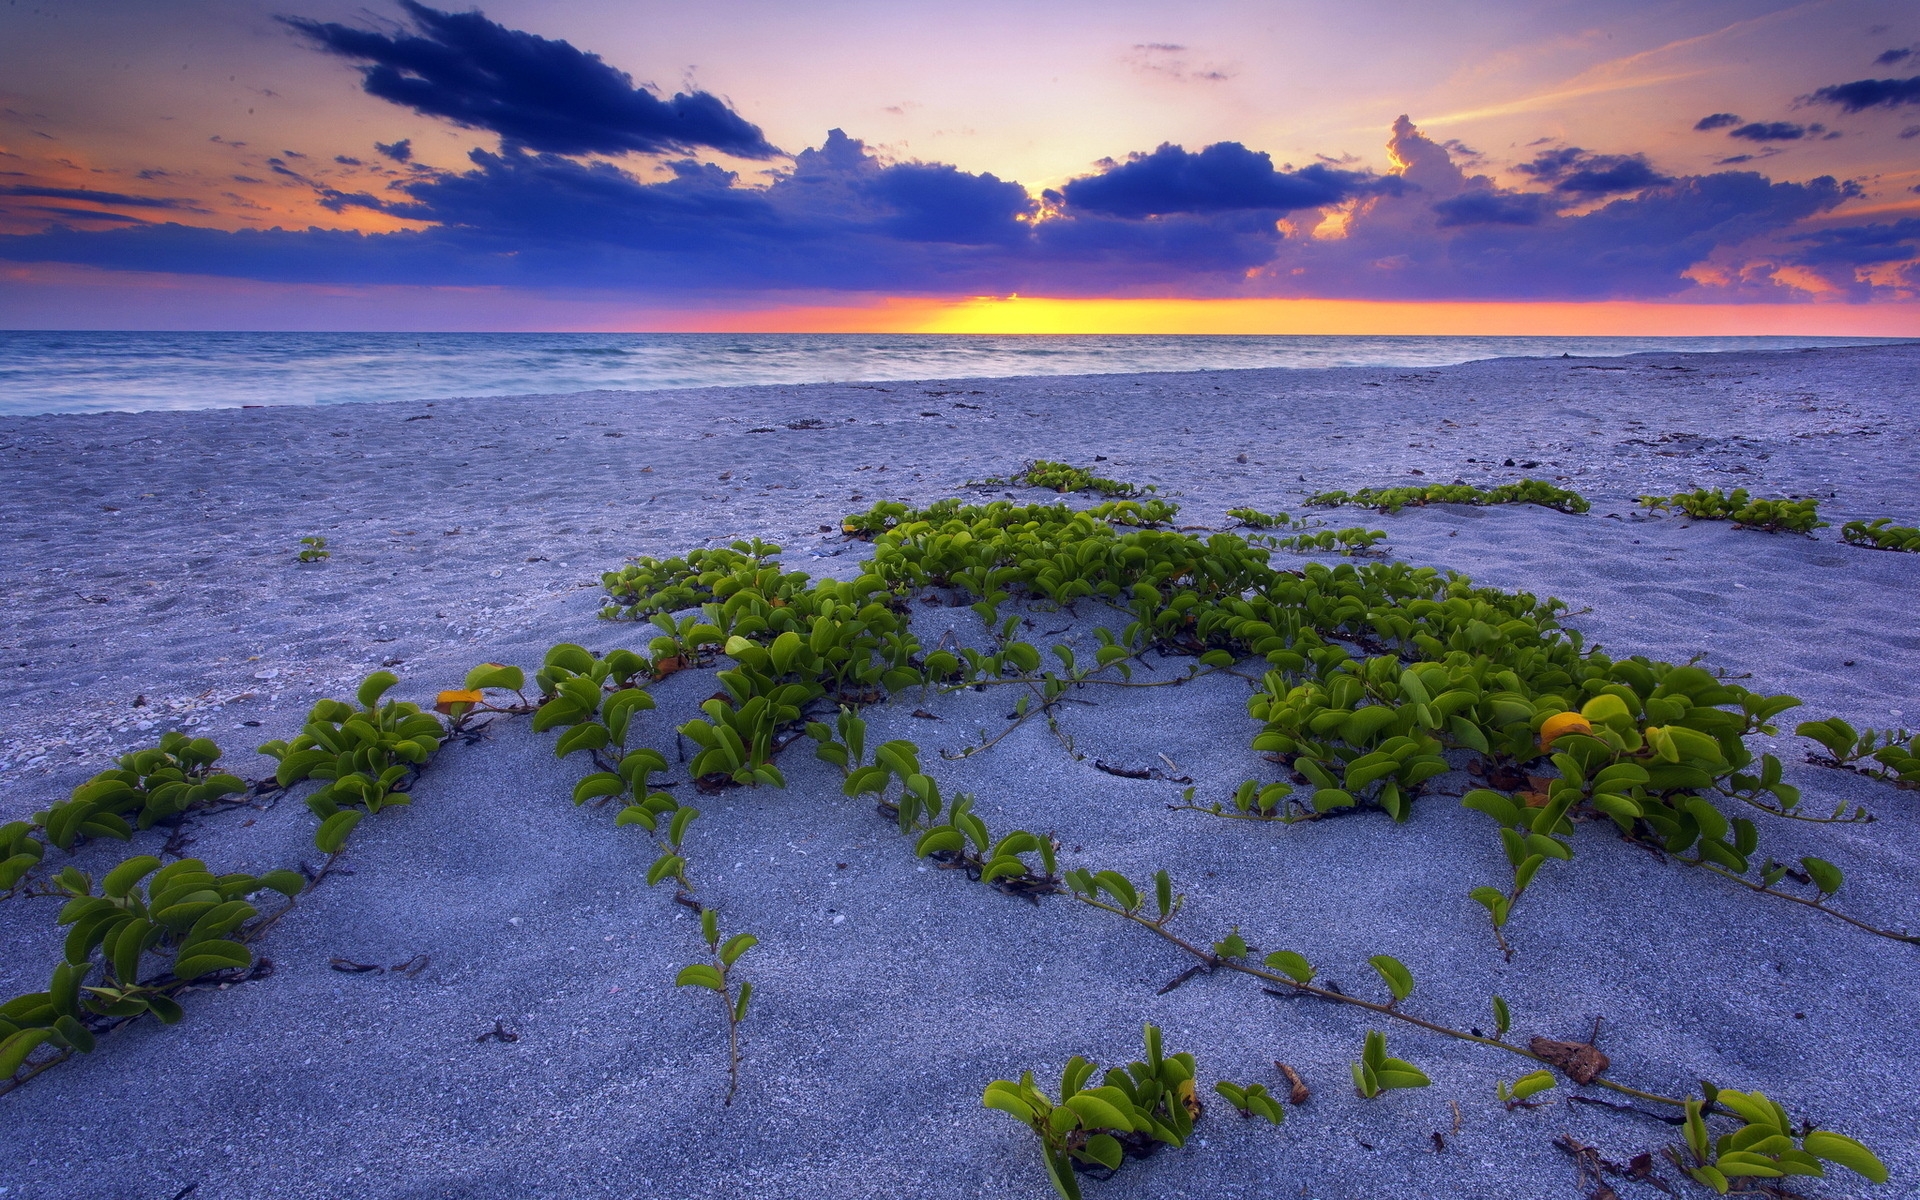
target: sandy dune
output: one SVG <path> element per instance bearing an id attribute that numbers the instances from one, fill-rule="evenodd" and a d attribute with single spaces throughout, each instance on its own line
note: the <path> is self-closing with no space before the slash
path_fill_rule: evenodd
<path id="1" fill-rule="evenodd" d="M 964 485 L 1040 456 L 1087 462 L 1180 502 L 1184 521 L 1221 526 L 1234 505 L 1297 511 L 1307 491 L 1399 482 L 1552 478 L 1594 500 L 1581 518 L 1527 506 L 1332 515 L 1389 531 L 1393 556 L 1570 602 L 1575 625 L 1609 649 L 1751 673 L 1750 687 L 1804 698 L 1790 720 L 1830 715 L 1873 726 L 1920 723 L 1920 558 L 1841 545 L 1837 525 L 1857 515 L 1920 523 L 1920 345 L 1778 353 L 1497 361 L 1433 370 L 1261 371 L 699 391 L 0 420 L 6 616 L 0 623 L 0 821 L 25 815 L 168 727 L 215 737 L 240 775 L 265 774 L 257 743 L 292 735 L 308 705 L 387 663 L 420 700 L 485 659 L 534 665 L 550 643 L 645 647 L 646 631 L 597 621 L 598 572 L 625 559 L 756 535 L 783 544 L 788 567 L 844 576 L 869 548 L 838 535 L 839 516 L 877 500 L 1002 495 Z M 1677 1140 L 1668 1125 L 1571 1103 L 1507 1114 L 1493 1097 L 1510 1064 L 1439 1037 L 1387 1031 L 1435 1086 L 1362 1103 L 1345 1080 L 1367 1026 L 1346 1010 L 1266 997 L 1249 980 L 1210 975 L 1155 995 L 1186 963 L 1147 935 L 1059 897 L 1033 907 L 934 870 L 797 746 L 786 791 L 734 791 L 707 801 L 691 849 L 728 926 L 760 935 L 740 1099 L 723 1110 L 724 1052 L 715 1002 L 669 986 L 698 948 L 691 916 L 643 883 L 644 844 L 566 797 L 582 771 L 519 722 L 443 750 L 405 808 L 365 823 L 343 874 L 317 890 L 262 943 L 272 977 L 189 1000 L 183 1025 L 135 1025 L 1 1100 L 0 1197 L 339 1196 L 1044 1196 L 1048 1187 L 1029 1134 L 978 1104 L 984 1082 L 1030 1067 L 1046 1078 L 1071 1054 L 1124 1062 L 1152 1019 L 1213 1078 L 1278 1082 L 1274 1058 L 1299 1066 L 1316 1094 L 1277 1131 L 1216 1108 L 1189 1147 L 1134 1164 L 1087 1195 L 1559 1197 L 1577 1193 L 1562 1131 L 1621 1159 Z M 1486 1022 L 1489 993 L 1508 998 L 1520 1032 L 1584 1038 L 1598 1016 L 1615 1078 L 1652 1088 L 1753 1087 L 1880 1150 L 1894 1183 L 1811 1182 L 1807 1195 L 1908 1195 L 1920 1190 L 1920 1046 L 1910 1034 L 1920 952 L 1657 861 L 1590 826 L 1514 919 L 1518 956 L 1503 963 L 1467 890 L 1505 869 L 1486 820 L 1435 794 L 1401 827 L 1377 816 L 1279 829 L 1167 810 L 1178 788 L 1091 769 L 1170 758 L 1212 797 L 1263 771 L 1237 678 L 1101 698 L 1064 719 L 1082 762 L 1036 722 L 978 758 L 934 767 L 945 789 L 973 791 L 990 825 L 1057 831 L 1074 865 L 1171 872 L 1189 898 L 1188 932 L 1304 951 L 1351 991 L 1375 987 L 1366 956 L 1395 954 L 1419 979 L 1416 1007 L 1459 1025 Z M 1868 827 L 1761 821 L 1762 846 L 1843 865 L 1848 909 L 1920 930 L 1920 795 L 1800 763 L 1809 742 L 1783 734 L 1774 747 L 1813 800 L 1858 800 L 1883 818 Z M 1638 514 L 1633 496 L 1695 485 L 1817 495 L 1835 528 L 1810 539 Z M 195 821 L 191 852 L 227 870 L 261 870 L 313 859 L 311 816 L 292 800 Z M 870 709 L 875 734 L 953 748 L 1003 721 L 1003 699 L 966 694 Z M 58 951 L 52 899 L 0 900 L 0 997 L 41 988 Z M 693 671 L 661 683 L 643 737 L 660 746 L 714 685 Z M 1039 634 L 1091 646 L 1093 617 L 1033 611 Z M 968 609 L 927 608 L 915 632 L 979 637 Z M 393 965 L 426 954 L 419 974 L 342 974 L 329 958 Z M 292 562 L 308 534 L 330 540 L 328 563 Z M 96 873 L 127 848 L 84 846 L 76 861 Z M 519 1041 L 475 1041 L 500 1021 Z"/>

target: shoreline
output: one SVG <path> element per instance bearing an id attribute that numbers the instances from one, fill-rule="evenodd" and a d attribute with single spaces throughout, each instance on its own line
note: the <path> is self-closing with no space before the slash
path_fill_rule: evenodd
<path id="1" fill-rule="evenodd" d="M 220 742 L 236 775 L 263 774 L 254 744 L 293 733 L 308 705 L 392 661 L 402 699 L 428 699 L 482 659 L 535 666 L 548 644 L 645 645 L 647 627 L 598 622 L 598 575 L 627 559 L 755 535 L 784 545 L 786 569 L 842 576 L 872 548 L 840 536 L 839 519 L 876 501 L 1053 496 L 965 485 L 1041 456 L 1091 465 L 1183 505 L 1181 521 L 1219 527 L 1235 505 L 1294 512 L 1310 490 L 1542 477 L 1594 501 L 1581 518 L 1529 506 L 1325 512 L 1327 524 L 1387 529 L 1392 557 L 1567 601 L 1590 644 L 1752 675 L 1747 687 L 1803 697 L 1771 746 L 1810 797 L 1868 803 L 1883 819 L 1867 827 L 1765 822 L 1764 842 L 1845 862 L 1851 906 L 1920 924 L 1907 884 L 1920 862 L 1912 794 L 1805 764 L 1791 722 L 1837 714 L 1858 725 L 1914 724 L 1920 641 L 1896 615 L 1920 587 L 1920 558 L 1839 544 L 1848 516 L 1919 518 L 1918 346 L 1648 355 L 1614 363 L 1505 358 L 1440 368 L 1279 369 L 682 391 L 0 419 L 7 618 L 0 822 L 31 811 L 183 717 Z M 1206 1078 L 1255 1079 L 1276 1056 L 1307 1068 L 1317 1096 L 1277 1131 L 1214 1115 L 1200 1145 L 1139 1164 L 1089 1196 L 1343 1194 L 1562 1196 L 1572 1170 L 1551 1139 L 1564 1128 L 1621 1160 L 1670 1132 L 1564 1103 L 1542 1113 L 1500 1112 L 1491 1080 L 1508 1067 L 1398 1031 L 1392 1044 L 1435 1076 L 1428 1091 L 1362 1104 L 1340 1082 L 1366 1027 L 1207 977 L 1155 994 L 1184 964 L 1143 937 L 932 875 L 819 765 L 793 761 L 787 790 L 715 797 L 699 827 L 718 894 L 766 943 L 741 1102 L 718 1108 L 712 1014 L 668 985 L 691 931 L 604 814 L 565 803 L 578 772 L 519 727 L 446 751 L 408 809 L 370 821 L 353 867 L 271 935 L 278 975 L 195 1001 L 178 1028 L 136 1027 L 5 1098 L 41 1163 L 0 1170 L 19 1196 L 60 1195 L 64 1169 L 153 1191 L 203 1180 L 201 1195 L 527 1195 L 573 1180 L 579 1195 L 1045 1195 L 1030 1137 L 977 1102 L 984 1081 L 1084 1053 L 1108 1063 L 1135 1053 L 1143 1017 L 1200 1055 Z M 975 790 L 994 825 L 1057 829 L 1103 865 L 1174 870 L 1210 937 L 1234 921 L 1360 984 L 1369 953 L 1397 954 L 1421 981 L 1420 1003 L 1466 1023 L 1499 991 L 1528 1032 L 1581 1037 L 1597 1014 L 1620 1076 L 1679 1088 L 1691 1070 L 1769 1094 L 1875 1146 L 1903 1188 L 1920 1174 L 1910 1129 L 1920 1051 L 1874 1023 L 1920 988 L 1920 955 L 1675 869 L 1585 829 L 1578 860 L 1527 906 L 1520 957 L 1501 963 L 1464 892 L 1501 868 L 1483 819 L 1438 794 L 1403 828 L 1377 817 L 1278 830 L 1167 812 L 1171 785 L 1094 773 L 1088 764 L 1168 754 L 1213 797 L 1259 767 L 1238 681 L 1215 679 L 1073 716 L 1081 764 L 1041 729 L 969 762 L 937 764 L 943 790 Z M 1638 514 L 1633 496 L 1694 485 L 1819 495 L 1832 528 L 1811 539 Z M 252 870 L 298 857 L 311 822 L 297 803 L 197 822 L 195 852 Z M 43 986 L 45 900 L 1 904 L 0 990 Z M 868 711 L 879 735 L 958 745 L 999 703 L 959 695 L 926 721 L 891 703 Z M 712 686 L 691 670 L 656 687 L 655 740 Z M 325 961 L 396 962 L 431 954 L 419 980 L 338 974 Z M 115 1089 L 134 1077 L 179 1085 L 165 1113 Z M 324 565 L 293 564 L 300 537 L 319 533 L 335 553 Z M 522 1031 L 513 1047 L 472 1040 L 500 1018 Z M 967 609 L 927 609 L 925 638 L 966 619 Z M 1847 1177 L 1810 1194 L 1858 1194 Z M 367 1103 L 401 1120 L 356 1121 Z M 1084 614 L 1061 635 L 1091 641 Z"/>
<path id="2" fill-rule="evenodd" d="M 1760 336 L 1734 337 L 1243 335 L 880 335 L 414 334 L 85 332 L 0 331 L 0 409 L 33 406 L 35 415 L 276 407 L 275 396 L 298 395 L 295 405 L 447 401 L 485 392 L 492 398 L 747 387 L 972 382 L 1010 378 L 1251 370 L 1424 369 L 1512 358 L 1625 357 L 1637 354 L 1750 353 L 1912 344 L 1912 339 Z"/>

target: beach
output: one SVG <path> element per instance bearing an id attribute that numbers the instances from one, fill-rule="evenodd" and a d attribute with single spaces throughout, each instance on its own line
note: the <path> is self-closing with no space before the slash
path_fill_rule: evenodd
<path id="1" fill-rule="evenodd" d="M 295 734 L 309 706 L 387 668 L 400 698 L 426 703 L 484 660 L 535 668 L 553 643 L 644 649 L 652 628 L 602 621 L 600 575 L 627 560 L 757 537 L 781 545 L 785 569 L 850 579 L 873 547 L 841 533 L 841 518 L 879 501 L 1054 497 L 990 480 L 1045 457 L 1159 490 L 1187 525 L 1224 529 L 1234 506 L 1302 514 L 1307 493 L 1367 486 L 1546 479 L 1593 501 L 1579 517 L 1530 505 L 1329 511 L 1321 519 L 1387 531 L 1390 557 L 1568 603 L 1567 623 L 1612 653 L 1700 664 L 1805 702 L 1763 738 L 1815 809 L 1865 804 L 1871 825 L 1757 819 L 1763 848 L 1845 867 L 1839 906 L 1891 928 L 1920 929 L 1920 793 L 1809 764 L 1794 722 L 1838 715 L 1861 728 L 1920 725 L 1920 557 L 1843 545 L 1838 525 L 1857 516 L 1920 524 L 1920 344 L 1781 352 L 1497 360 L 1423 369 L 1264 370 L 787 386 L 0 419 L 6 618 L 0 622 L 0 822 L 21 819 L 170 728 L 214 738 L 245 779 L 272 773 L 255 745 Z M 270 976 L 186 996 L 183 1024 L 135 1023 L 0 1100 L 13 1151 L 0 1162 L 0 1197 L 406 1196 L 1044 1197 L 1049 1189 L 1031 1134 L 979 1102 L 983 1085 L 1030 1068 L 1049 1087 L 1073 1053 L 1110 1065 L 1138 1056 L 1143 1020 L 1199 1059 L 1201 1077 L 1282 1085 L 1274 1060 L 1297 1067 L 1314 1092 L 1277 1130 L 1214 1102 L 1191 1142 L 1085 1186 L 1088 1196 L 1581 1196 L 1563 1133 L 1624 1162 L 1678 1141 L 1661 1121 L 1572 1102 L 1508 1112 L 1494 1086 L 1519 1072 L 1506 1056 L 1395 1025 L 1383 1031 L 1434 1085 L 1362 1102 L 1347 1075 L 1371 1023 L 1342 1007 L 1265 995 L 1253 981 L 1214 971 L 1160 993 L 1190 962 L 1148 934 L 1059 895 L 1032 906 L 931 867 L 801 742 L 781 760 L 788 785 L 703 796 L 688 855 L 728 927 L 757 934 L 739 1096 L 725 1107 L 726 1041 L 714 998 L 671 986 L 700 949 L 691 913 L 644 880 L 649 846 L 604 811 L 567 802 L 583 770 L 520 720 L 504 720 L 438 753 L 405 806 L 362 824 L 345 864 L 259 942 Z M 1396 955 L 1419 982 L 1409 1006 L 1458 1026 L 1489 1023 L 1491 994 L 1512 1005 L 1516 1034 L 1599 1041 L 1616 1078 L 1670 1093 L 1703 1079 L 1752 1090 L 1876 1148 L 1894 1179 L 1879 1189 L 1837 1170 L 1805 1195 L 1909 1195 L 1920 1189 L 1920 1046 L 1907 1034 L 1920 950 L 1674 865 L 1588 825 L 1515 916 L 1506 962 L 1467 891 L 1507 870 L 1490 825 L 1453 798 L 1475 784 L 1459 770 L 1436 780 L 1403 826 L 1376 814 L 1301 826 L 1254 825 L 1169 809 L 1184 785 L 1094 770 L 1171 763 L 1208 800 L 1274 770 L 1252 750 L 1244 681 L 1220 676 L 1070 707 L 1061 718 L 1073 749 L 1035 722 L 964 762 L 937 757 L 1005 724 L 1004 698 L 963 693 L 870 706 L 871 740 L 913 738 L 943 790 L 971 792 L 990 825 L 1056 833 L 1064 864 L 1174 878 L 1190 934 L 1303 951 L 1349 991 L 1383 992 L 1367 957 Z M 295 794 L 192 819 L 184 843 L 218 870 L 260 871 L 319 859 Z M 1809 539 L 1643 512 L 1634 498 L 1697 487 L 1817 497 L 1830 528 Z M 52 897 L 0 900 L 0 997 L 42 989 L 61 944 Z M 716 684 L 689 670 L 657 683 L 640 738 L 664 750 Z M 1096 615 L 1022 604 L 1035 644 L 1093 647 Z M 920 640 L 981 638 L 968 608 L 924 606 L 913 617 Z M 97 875 L 130 850 L 95 840 L 70 860 Z M 303 537 L 326 538 L 325 561 L 297 563 Z M 1616 1177 L 1621 1196 L 1658 1194 Z"/>

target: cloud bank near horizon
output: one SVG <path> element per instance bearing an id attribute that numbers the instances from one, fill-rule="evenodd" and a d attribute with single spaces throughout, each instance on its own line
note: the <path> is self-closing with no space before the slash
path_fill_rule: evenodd
<path id="1" fill-rule="evenodd" d="M 355 63 L 368 95 L 499 139 L 498 148 L 474 147 L 464 170 L 438 170 L 415 161 L 406 139 L 375 147 L 391 165 L 354 192 L 300 174 L 300 164 L 273 158 L 270 169 L 306 185 L 334 213 L 373 212 L 415 227 L 381 234 L 322 228 L 231 231 L 157 219 L 153 209 L 194 211 L 190 201 L 144 202 L 142 217 L 55 211 L 42 232 L 0 236 L 0 259 L 307 284 L 410 284 L 601 290 L 658 296 L 701 292 L 830 291 L 893 295 L 1246 296 L 1392 300 L 1911 299 L 1920 292 L 1920 220 L 1809 226 L 1860 192 L 1857 184 L 1822 176 L 1794 183 L 1746 169 L 1664 174 L 1645 156 L 1554 145 L 1511 167 L 1520 187 L 1469 170 L 1482 156 L 1427 137 L 1404 115 L 1391 128 L 1387 173 L 1321 161 L 1297 168 L 1235 141 L 1133 152 L 1036 196 L 1019 183 L 937 162 L 891 161 L 837 128 L 818 146 L 787 154 L 719 96 L 692 89 L 665 98 L 585 50 L 467 14 L 400 0 L 410 26 L 383 33 L 289 17 L 286 22 L 321 53 Z M 1804 100 L 1848 109 L 1905 104 L 1904 81 L 1865 81 L 1823 89 Z M 1715 113 L 1696 126 L 1761 144 L 1822 129 Z M 55 196 L 56 189 L 11 187 L 0 194 L 111 203 L 112 192 Z M 764 179 L 750 179 L 701 155 L 773 164 Z"/>

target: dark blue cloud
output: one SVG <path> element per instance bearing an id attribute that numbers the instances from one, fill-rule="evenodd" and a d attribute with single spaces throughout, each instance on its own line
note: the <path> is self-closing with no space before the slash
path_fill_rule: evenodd
<path id="1" fill-rule="evenodd" d="M 362 166 L 361 160 L 345 155 L 335 155 L 333 161 L 336 163 L 349 166 Z"/>
<path id="2" fill-rule="evenodd" d="M 1761 142 L 1798 140 L 1804 137 L 1808 131 L 1807 127 L 1789 122 L 1755 122 L 1731 130 L 1728 136 L 1733 138 Z"/>
<path id="3" fill-rule="evenodd" d="M 1867 79 L 1818 89 L 1806 98 L 1812 102 L 1835 104 L 1848 113 L 1857 113 L 1873 107 L 1897 107 L 1910 104 L 1920 104 L 1920 75 L 1905 79 Z"/>
<path id="4" fill-rule="evenodd" d="M 1887 49 L 1874 59 L 1875 65 L 1891 65 L 1903 61 L 1914 54 L 1914 49 L 1906 47 Z"/>
<path id="5" fill-rule="evenodd" d="M 684 153 L 701 147 L 759 160 L 780 154 L 755 127 L 710 93 L 693 91 L 662 99 L 598 57 L 571 44 L 504 27 L 475 12 L 448 14 L 410 0 L 399 0 L 416 31 L 392 36 L 333 23 L 284 18 L 327 52 L 360 63 L 365 92 L 465 127 L 492 130 L 511 146 L 558 154 Z"/>
<path id="6" fill-rule="evenodd" d="M 85 221 L 118 224 L 145 224 L 149 223 L 146 219 L 127 214 L 74 208 L 65 206 L 45 205 L 24 205 L 25 210 L 49 214 L 56 217 Z"/>
<path id="7" fill-rule="evenodd" d="M 11 196 L 93 202 L 118 206 L 205 212 L 190 201 L 178 198 L 141 196 L 122 193 L 89 189 L 49 187 L 28 185 L 0 185 L 0 196 Z"/>
<path id="8" fill-rule="evenodd" d="M 1852 267 L 1906 261 L 1915 258 L 1920 250 L 1920 219 L 1905 218 L 1891 223 L 1878 223 L 1821 230 L 1792 236 L 1787 240 L 1807 247 L 1794 258 L 1804 265 L 1821 266 L 1836 264 Z"/>
<path id="9" fill-rule="evenodd" d="M 1693 127 L 1697 131 L 1708 131 L 1740 124 L 1743 119 L 1735 114 L 1723 112 L 1709 115 L 1700 119 Z"/>
<path id="10" fill-rule="evenodd" d="M 1532 162 L 1518 165 L 1517 170 L 1553 187 L 1554 191 L 1581 198 L 1592 198 L 1638 190 L 1673 181 L 1654 170 L 1643 155 L 1593 155 L 1576 146 L 1541 152 Z"/>
<path id="11" fill-rule="evenodd" d="M 1125 163 L 1106 162 L 1099 173 L 1071 180 L 1060 191 L 1067 205 L 1074 211 L 1129 219 L 1177 213 L 1216 213 L 1244 210 L 1282 212 L 1325 206 L 1368 191 L 1380 182 L 1366 173 L 1337 170 L 1319 162 L 1296 171 L 1276 170 L 1268 154 L 1250 150 L 1236 142 L 1220 142 L 1193 154 L 1168 142 L 1149 154 L 1133 154 Z"/>
<path id="12" fill-rule="evenodd" d="M 1538 223 L 1544 213 L 1552 211 L 1545 195 L 1538 193 L 1501 192 L 1487 188 L 1473 190 L 1437 202 L 1431 206 L 1438 217 L 1437 226 L 1442 229 L 1484 224 L 1517 225 L 1532 225 Z"/>
<path id="13" fill-rule="evenodd" d="M 376 141 L 373 146 L 379 154 L 395 162 L 404 163 L 410 161 L 412 157 L 411 139 L 401 139 L 391 143 L 383 143 Z"/>

